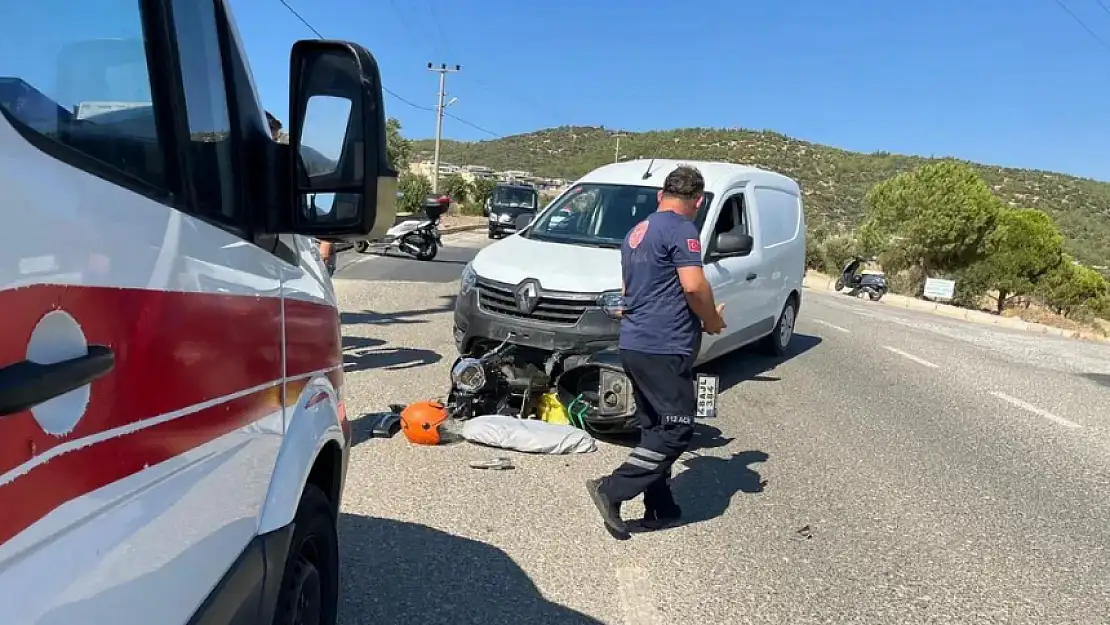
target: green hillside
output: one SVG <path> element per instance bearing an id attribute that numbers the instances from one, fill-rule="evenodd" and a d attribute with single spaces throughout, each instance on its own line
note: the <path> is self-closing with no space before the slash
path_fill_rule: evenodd
<path id="1" fill-rule="evenodd" d="M 863 154 L 798 140 L 770 131 L 726 130 L 696 128 L 623 134 L 620 145 L 622 156 L 731 161 L 759 166 L 788 174 L 799 181 L 805 193 L 810 224 L 826 223 L 852 228 L 859 224 L 866 209 L 863 197 L 875 183 L 929 161 L 925 158 L 879 153 Z M 1014 206 L 1042 209 L 1053 216 L 1065 236 L 1067 251 L 1086 264 L 1101 266 L 1110 264 L 1110 184 L 1051 172 L 973 164 L 1001 198 Z M 573 179 L 613 159 L 615 142 L 613 130 L 591 127 L 562 127 L 494 140 L 475 142 L 444 141 L 440 158 L 452 164 L 480 164 L 499 170 L 528 170 L 538 175 Z M 413 141 L 413 155 L 430 156 L 434 147 L 432 140 Z"/>

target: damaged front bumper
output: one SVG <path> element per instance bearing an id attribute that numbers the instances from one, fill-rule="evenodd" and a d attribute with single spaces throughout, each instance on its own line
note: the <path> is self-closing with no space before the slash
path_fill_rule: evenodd
<path id="1" fill-rule="evenodd" d="M 609 348 L 615 348 L 619 337 L 620 321 L 610 317 L 597 306 L 587 306 L 574 323 L 550 323 L 522 314 L 509 314 L 492 312 L 479 304 L 480 285 L 458 296 L 454 312 L 454 338 L 459 354 L 470 353 L 479 342 L 498 343 L 512 335 L 512 343 L 550 353 L 561 352 L 568 354 L 588 354 Z M 574 294 L 584 301 L 595 296 Z"/>

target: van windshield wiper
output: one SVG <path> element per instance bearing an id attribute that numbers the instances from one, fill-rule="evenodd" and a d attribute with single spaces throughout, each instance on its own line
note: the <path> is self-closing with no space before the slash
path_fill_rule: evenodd
<path id="1" fill-rule="evenodd" d="M 621 247 L 619 242 L 563 236 L 553 236 L 549 234 L 542 234 L 534 232 L 529 232 L 529 238 L 546 242 L 550 242 L 591 247 L 614 249 Z"/>

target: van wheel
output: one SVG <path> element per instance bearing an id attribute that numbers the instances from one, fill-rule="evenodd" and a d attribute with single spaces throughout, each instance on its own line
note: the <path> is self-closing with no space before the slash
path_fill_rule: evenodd
<path id="1" fill-rule="evenodd" d="M 356 242 L 354 246 L 357 253 L 365 253 L 369 246 L 368 241 L 361 240 Z"/>
<path id="2" fill-rule="evenodd" d="M 331 504 L 321 489 L 313 484 L 307 484 L 301 498 L 294 520 L 294 531 L 284 572 L 273 625 L 334 625 L 337 619 L 339 588 L 338 541 L 336 523 Z"/>
<path id="3" fill-rule="evenodd" d="M 764 338 L 761 346 L 763 351 L 768 355 L 778 358 L 785 356 L 793 336 L 796 319 L 796 305 L 792 296 L 784 306 L 777 323 L 772 333 Z"/>

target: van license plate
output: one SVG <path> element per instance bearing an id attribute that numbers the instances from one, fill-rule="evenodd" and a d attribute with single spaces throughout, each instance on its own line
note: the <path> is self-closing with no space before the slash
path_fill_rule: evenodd
<path id="1" fill-rule="evenodd" d="M 697 403 L 696 418 L 715 418 L 717 415 L 717 404 L 719 392 L 719 377 L 715 375 L 698 373 L 696 377 L 696 399 Z"/>

